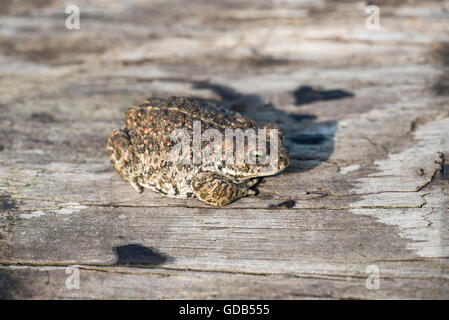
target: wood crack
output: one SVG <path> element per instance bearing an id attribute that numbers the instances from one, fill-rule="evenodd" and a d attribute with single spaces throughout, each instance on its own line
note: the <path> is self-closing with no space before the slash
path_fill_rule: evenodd
<path id="1" fill-rule="evenodd" d="M 143 274 L 165 276 L 176 276 L 176 274 L 172 275 L 164 273 L 173 271 L 183 273 L 205 273 L 228 274 L 237 275 L 260 276 L 266 277 L 275 276 L 282 276 L 295 278 L 314 279 L 345 281 L 349 278 L 357 280 L 362 280 L 367 278 L 367 274 L 363 271 L 358 272 L 354 274 L 346 273 L 342 274 L 330 273 L 319 273 L 315 272 L 311 273 L 287 272 L 257 272 L 237 270 L 222 270 L 191 268 L 182 268 L 162 266 L 127 266 L 104 264 L 92 264 L 48 263 L 26 262 L 10 262 L 0 261 L 0 268 L 17 267 L 31 268 L 54 267 L 65 268 L 71 266 L 75 266 L 82 270 L 117 273 L 124 274 Z M 387 279 L 444 279 L 449 280 L 449 278 L 442 272 L 441 276 L 435 276 L 417 277 L 409 275 L 395 275 L 383 273 L 382 278 Z M 424 261 L 420 259 L 404 260 L 405 261 Z M 376 263 L 388 261 L 388 260 L 374 261 Z M 373 263 L 373 262 L 365 262 L 366 263 Z M 122 269 L 126 267 L 126 270 Z"/>

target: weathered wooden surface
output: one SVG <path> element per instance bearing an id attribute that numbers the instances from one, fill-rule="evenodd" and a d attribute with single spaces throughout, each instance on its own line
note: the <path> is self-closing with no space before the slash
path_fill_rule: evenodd
<path id="1" fill-rule="evenodd" d="M 449 80 L 449 6 L 442 1 L 371 1 L 381 8 L 380 30 L 365 29 L 365 2 L 329 1 L 94 1 L 1 1 L 0 10 L 0 297 L 5 298 L 340 298 L 449 298 Z M 263 121 L 276 121 L 285 131 L 293 163 L 283 174 L 265 179 L 259 186 L 260 195 L 240 200 L 225 208 L 212 208 L 196 200 L 174 200 L 146 191 L 139 196 L 111 167 L 105 153 L 106 138 L 111 129 L 122 126 L 124 109 L 148 96 L 167 96 L 175 94 L 215 99 Z M 81 30 L 65 30 L 65 6 L 77 3 L 81 11 Z M 80 267 L 80 289 L 66 289 L 66 266 Z M 370 264 L 380 268 L 380 289 L 368 289 L 365 285 Z"/>

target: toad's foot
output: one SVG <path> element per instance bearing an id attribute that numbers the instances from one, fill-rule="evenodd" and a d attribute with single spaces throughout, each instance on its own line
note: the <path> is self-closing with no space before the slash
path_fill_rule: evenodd
<path id="1" fill-rule="evenodd" d="M 248 182 L 242 183 L 236 183 L 218 174 L 210 172 L 201 172 L 195 176 L 192 182 L 192 190 L 199 199 L 211 205 L 220 206 L 226 205 L 240 198 L 250 195 L 254 195 L 256 192 L 248 188 L 258 182 L 253 179 Z"/>
<path id="2" fill-rule="evenodd" d="M 138 181 L 137 177 L 131 177 L 129 181 L 130 181 L 131 186 L 139 193 L 142 193 L 143 191 L 143 189 L 138 182 Z"/>
<path id="3" fill-rule="evenodd" d="M 246 184 L 248 188 L 250 188 L 257 184 L 261 179 L 259 178 L 253 178 L 249 180 L 248 180 Z"/>

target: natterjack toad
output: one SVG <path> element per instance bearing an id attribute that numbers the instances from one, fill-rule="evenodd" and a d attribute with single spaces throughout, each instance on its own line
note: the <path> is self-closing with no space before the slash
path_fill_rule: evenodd
<path id="1" fill-rule="evenodd" d="M 107 150 L 110 160 L 125 180 L 129 181 L 135 190 L 140 193 L 145 188 L 173 197 L 182 198 L 196 197 L 210 205 L 226 205 L 242 197 L 256 193 L 250 189 L 260 177 L 273 175 L 285 169 L 289 163 L 288 152 L 282 141 L 282 133 L 279 128 L 270 124 L 260 127 L 255 121 L 213 103 L 198 99 L 178 97 L 172 97 L 167 99 L 151 98 L 139 105 L 126 110 L 126 124 L 124 128 L 113 130 L 108 139 Z"/>

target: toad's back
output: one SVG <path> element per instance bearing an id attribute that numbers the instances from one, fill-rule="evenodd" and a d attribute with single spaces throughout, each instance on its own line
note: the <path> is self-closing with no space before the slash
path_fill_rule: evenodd
<path id="1" fill-rule="evenodd" d="M 175 128 L 191 129 L 193 121 L 197 120 L 201 121 L 202 129 L 214 128 L 223 130 L 227 128 L 239 128 L 244 129 L 257 127 L 256 121 L 242 116 L 227 109 L 209 102 L 199 99 L 179 97 L 172 97 L 168 99 L 154 98 L 149 98 L 140 105 L 127 109 L 126 114 L 126 128 L 129 130 L 148 128 L 155 132 L 168 133 Z"/>

